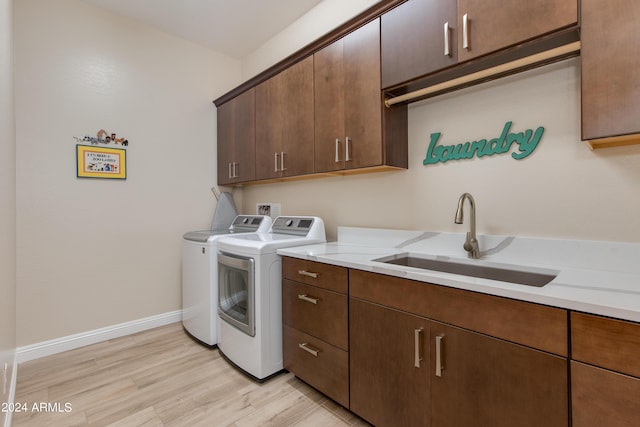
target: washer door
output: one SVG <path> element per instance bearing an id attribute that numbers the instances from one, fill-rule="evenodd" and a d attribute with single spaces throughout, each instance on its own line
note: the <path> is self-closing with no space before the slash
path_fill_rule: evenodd
<path id="1" fill-rule="evenodd" d="M 255 336 L 255 262 L 253 258 L 245 257 L 227 253 L 219 252 L 218 257 L 218 271 L 219 275 L 218 288 L 219 292 L 218 313 L 221 319 L 250 336 Z"/>

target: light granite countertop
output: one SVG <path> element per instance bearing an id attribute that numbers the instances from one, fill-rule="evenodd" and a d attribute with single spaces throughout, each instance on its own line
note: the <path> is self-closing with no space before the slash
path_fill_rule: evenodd
<path id="1" fill-rule="evenodd" d="M 463 247 L 465 235 L 460 233 L 376 229 L 353 227 L 338 227 L 338 238 L 336 242 L 279 249 L 279 255 L 314 261 L 493 295 L 622 319 L 640 322 L 640 244 L 634 243 L 555 239 L 484 235 L 478 237 L 482 257 L 477 260 L 468 259 Z M 406 253 L 421 257 L 500 267 L 514 267 L 528 271 L 557 274 L 556 278 L 542 287 L 537 287 L 384 263 L 375 260 L 388 256 Z"/>

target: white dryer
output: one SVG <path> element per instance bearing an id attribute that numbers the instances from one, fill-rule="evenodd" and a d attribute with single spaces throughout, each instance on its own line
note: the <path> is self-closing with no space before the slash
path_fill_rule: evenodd
<path id="1" fill-rule="evenodd" d="M 268 231 L 272 223 L 271 217 L 256 215 L 237 215 L 228 229 L 221 231 L 204 230 L 187 232 L 183 235 L 182 268 L 183 325 L 185 330 L 198 341 L 209 346 L 216 346 L 218 342 L 218 318 L 217 314 L 218 296 L 218 274 L 217 245 L 220 238 L 234 234 L 264 232 Z"/>
<path id="2" fill-rule="evenodd" d="M 263 381 L 283 370 L 282 341 L 282 286 L 281 257 L 275 252 L 281 248 L 299 246 L 326 242 L 324 223 L 320 217 L 281 217 L 275 219 L 269 232 L 221 238 L 218 244 L 219 253 L 218 258 L 219 290 L 218 313 L 220 318 L 219 327 L 218 347 L 221 353 L 227 360 L 258 381 Z"/>

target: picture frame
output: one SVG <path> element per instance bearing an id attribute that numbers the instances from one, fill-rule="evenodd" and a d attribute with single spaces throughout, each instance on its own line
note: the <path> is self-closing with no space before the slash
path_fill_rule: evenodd
<path id="1" fill-rule="evenodd" d="M 82 178 L 119 179 L 126 179 L 126 149 L 109 148 L 77 144 L 76 149 L 77 177 Z"/>

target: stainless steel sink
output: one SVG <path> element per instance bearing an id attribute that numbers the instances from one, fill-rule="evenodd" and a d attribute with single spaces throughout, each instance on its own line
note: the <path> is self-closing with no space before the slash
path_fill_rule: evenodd
<path id="1" fill-rule="evenodd" d="M 467 276 L 494 280 L 537 287 L 543 287 L 554 279 L 558 273 L 550 270 L 540 271 L 535 272 L 520 268 L 507 268 L 502 266 L 498 267 L 436 259 L 417 256 L 405 253 L 372 260 L 378 262 L 422 269 L 449 273 Z"/>

